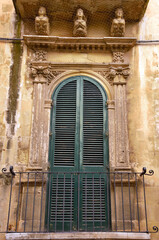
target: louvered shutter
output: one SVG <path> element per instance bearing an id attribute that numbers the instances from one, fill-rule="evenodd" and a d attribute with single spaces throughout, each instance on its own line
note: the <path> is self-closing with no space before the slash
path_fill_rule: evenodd
<path id="1" fill-rule="evenodd" d="M 57 96 L 56 103 L 56 107 L 55 128 L 55 139 L 54 162 L 54 166 L 74 166 L 74 158 L 75 142 L 75 138 L 76 116 L 76 81 L 71 81 L 62 87 L 59 92 Z"/>
<path id="2" fill-rule="evenodd" d="M 106 175 L 98 173 L 98 171 L 104 172 L 104 128 L 104 109 L 105 109 L 103 96 L 99 88 L 93 83 L 91 81 L 83 80 L 83 168 L 86 172 L 88 171 L 97 172 L 93 174 L 89 173 L 85 174 L 85 176 L 81 178 L 81 187 L 82 191 L 81 204 L 81 229 L 84 231 L 102 231 L 106 230 L 107 222 L 108 218 L 106 202 L 107 202 L 107 198 L 106 194 L 107 190 L 106 179 Z"/>
<path id="3" fill-rule="evenodd" d="M 51 189 L 50 214 L 50 224 L 50 231 L 70 231 L 74 227 L 74 223 L 76 220 L 74 216 L 75 215 L 74 206 L 75 191 L 74 188 L 75 177 L 69 173 L 71 168 L 73 173 L 75 164 L 75 142 L 76 134 L 75 136 L 76 128 L 76 108 L 77 80 L 71 81 L 61 87 L 57 94 L 54 98 L 54 106 L 53 117 L 54 121 L 53 124 L 53 132 L 52 145 L 55 147 L 52 149 L 53 155 L 52 153 L 53 159 L 49 160 L 51 161 L 52 170 L 54 173 L 51 180 Z M 64 173 L 58 175 L 57 171 Z"/>
<path id="4" fill-rule="evenodd" d="M 106 159 L 104 154 L 105 134 L 105 110 L 106 112 L 104 95 L 100 87 L 91 80 L 89 78 L 81 76 L 82 77 L 74 77 L 71 81 L 69 80 L 59 88 L 54 96 L 54 103 L 52 115 L 52 129 L 53 135 L 50 146 L 52 146 L 50 157 L 51 169 L 54 173 L 54 174 L 51 180 L 51 190 L 50 194 L 51 198 L 50 209 L 50 214 L 49 218 L 50 222 L 50 231 L 101 231 L 106 229 L 108 213 L 107 212 L 106 200 L 107 198 L 106 193 L 108 190 L 105 175 L 98 173 L 105 171 L 105 166 Z"/>
<path id="5" fill-rule="evenodd" d="M 100 91 L 97 86 L 92 83 L 88 81 L 84 80 L 83 88 L 83 165 L 98 166 L 103 166 L 103 97 Z"/>

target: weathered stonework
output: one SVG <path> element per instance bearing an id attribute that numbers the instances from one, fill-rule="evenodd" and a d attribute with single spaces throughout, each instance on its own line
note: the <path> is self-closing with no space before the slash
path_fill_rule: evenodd
<path id="1" fill-rule="evenodd" d="M 38 15 L 35 19 L 35 30 L 36 34 L 41 35 L 49 35 L 49 20 L 47 16 L 46 15 L 46 9 L 44 7 L 40 7 L 39 10 L 39 17 Z"/>
<path id="2" fill-rule="evenodd" d="M 114 37 L 124 37 L 125 33 L 125 19 L 123 17 L 123 12 L 122 8 L 118 8 L 117 10 L 116 8 L 115 15 L 116 18 L 114 19 L 113 20 L 111 28 L 111 36 Z"/>
<path id="3" fill-rule="evenodd" d="M 87 33 L 87 27 L 86 22 L 87 20 L 84 14 L 82 9 L 78 9 L 77 12 L 76 17 L 74 21 L 74 25 L 73 36 L 78 37 L 86 37 Z"/>
<path id="4" fill-rule="evenodd" d="M 124 52 L 113 52 L 113 62 L 116 63 L 124 63 Z"/>
<path id="5" fill-rule="evenodd" d="M 47 61 L 47 51 L 46 50 L 38 49 L 39 50 L 35 50 L 34 57 L 34 61 Z"/>

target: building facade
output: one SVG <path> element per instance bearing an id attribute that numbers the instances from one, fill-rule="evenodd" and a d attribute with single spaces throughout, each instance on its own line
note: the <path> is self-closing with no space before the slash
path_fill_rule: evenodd
<path id="1" fill-rule="evenodd" d="M 158 111 L 159 51 L 159 31 L 158 16 L 159 4 L 157 0 L 100 1 L 61 0 L 49 1 L 32 0 L 28 1 L 23 0 L 7 1 L 1 0 L 0 5 L 0 62 L 1 66 L 0 129 L 0 159 L 2 172 L 0 176 L 0 231 L 1 239 L 81 239 L 158 239 L 157 226 L 159 226 L 158 212 L 159 208 L 159 200 L 158 154 L 159 150 L 158 129 L 159 115 Z"/>

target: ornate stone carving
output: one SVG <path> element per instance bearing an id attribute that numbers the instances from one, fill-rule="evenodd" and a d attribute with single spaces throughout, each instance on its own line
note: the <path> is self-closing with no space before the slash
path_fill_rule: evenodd
<path id="1" fill-rule="evenodd" d="M 124 63 L 124 52 L 113 52 L 113 62 L 116 63 Z"/>
<path id="2" fill-rule="evenodd" d="M 77 10 L 77 12 L 76 17 L 74 21 L 74 25 L 73 36 L 78 37 L 86 37 L 87 33 L 87 27 L 86 22 L 87 20 L 84 14 L 82 9 L 81 8 Z"/>
<path id="3" fill-rule="evenodd" d="M 31 62 L 30 67 L 31 75 L 34 79 L 35 78 L 39 76 L 44 78 L 45 79 L 46 79 L 47 84 L 50 84 L 53 79 L 57 76 L 63 72 L 64 71 L 56 71 L 52 69 L 51 65 L 43 66 L 37 65 L 33 65 Z"/>
<path id="4" fill-rule="evenodd" d="M 113 83 L 109 77 L 110 72 L 108 68 L 107 70 L 103 71 L 97 71 L 98 75 L 99 74 L 107 80 L 110 84 L 111 86 L 112 84 Z"/>
<path id="5" fill-rule="evenodd" d="M 47 51 L 39 49 L 35 51 L 34 56 L 34 61 L 47 61 Z"/>
<path id="6" fill-rule="evenodd" d="M 115 12 L 115 17 L 117 18 L 113 19 L 113 20 L 111 28 L 111 36 L 114 37 L 123 37 L 125 33 L 125 19 L 123 17 L 123 12 L 122 8 L 117 8 Z"/>
<path id="7" fill-rule="evenodd" d="M 40 15 L 36 17 L 35 20 L 35 31 L 37 35 L 49 35 L 49 20 L 47 16 L 46 15 L 46 9 L 44 7 L 40 7 L 39 10 L 38 14 Z"/>
<path id="8" fill-rule="evenodd" d="M 109 72 L 109 69 L 106 71 L 97 71 L 97 73 L 104 77 L 106 80 Z"/>
<path id="9" fill-rule="evenodd" d="M 121 79 L 121 82 L 119 77 L 118 80 L 113 81 L 115 80 L 114 79 L 117 75 L 122 76 L 123 76 L 125 80 L 127 79 L 130 73 L 130 71 L 129 67 L 110 67 L 109 70 L 108 76 L 107 76 L 110 82 L 114 84 L 114 83 L 119 84 L 124 83 L 126 82 Z"/>

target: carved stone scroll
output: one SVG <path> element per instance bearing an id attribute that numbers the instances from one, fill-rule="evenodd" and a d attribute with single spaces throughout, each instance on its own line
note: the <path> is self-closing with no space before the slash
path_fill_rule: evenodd
<path id="1" fill-rule="evenodd" d="M 35 20 L 35 31 L 37 35 L 49 35 L 49 20 L 47 16 L 46 15 L 46 9 L 44 7 L 40 7 L 39 10 L 38 14 L 40 15 L 36 17 Z"/>
<path id="2" fill-rule="evenodd" d="M 77 10 L 77 12 L 76 17 L 74 21 L 74 25 L 73 36 L 78 37 L 86 37 L 87 33 L 87 27 L 86 22 L 87 20 L 84 14 L 82 9 L 81 8 Z"/>
<path id="3" fill-rule="evenodd" d="M 117 8 L 119 9 L 116 9 L 115 13 L 115 17 L 112 22 L 111 31 L 111 36 L 114 37 L 124 37 L 125 33 L 125 19 L 123 17 L 123 12 L 122 8 Z"/>

